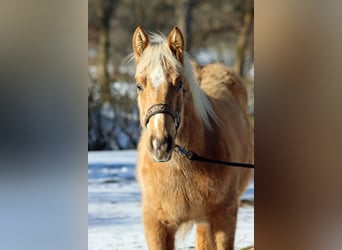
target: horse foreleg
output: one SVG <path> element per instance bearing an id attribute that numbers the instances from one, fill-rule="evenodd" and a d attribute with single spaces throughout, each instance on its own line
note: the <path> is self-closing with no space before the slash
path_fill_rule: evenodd
<path id="1" fill-rule="evenodd" d="M 221 209 L 217 210 L 215 214 L 214 213 L 211 219 L 211 222 L 213 233 L 214 238 L 216 246 L 216 250 L 234 250 L 235 231 L 236 229 L 238 205 L 230 205 L 225 209 Z"/>
<path id="2" fill-rule="evenodd" d="M 159 220 L 155 212 L 145 210 L 143 213 L 143 220 L 145 232 L 145 237 L 147 241 L 148 249 L 151 250 L 174 250 L 175 232 L 174 228 L 168 227 Z"/>
<path id="3" fill-rule="evenodd" d="M 196 250 L 209 250 L 214 249 L 213 245 L 212 236 L 210 228 L 211 227 L 207 224 L 200 224 L 197 226 L 196 235 Z"/>

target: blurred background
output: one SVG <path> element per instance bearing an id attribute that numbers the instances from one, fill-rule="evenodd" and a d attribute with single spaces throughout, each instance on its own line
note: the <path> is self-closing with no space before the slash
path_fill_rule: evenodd
<path id="1" fill-rule="evenodd" d="M 88 0 L 88 74 L 89 78 L 88 95 L 88 150 L 107 150 L 130 149 L 136 148 L 140 132 L 138 112 L 136 101 L 136 91 L 134 83 L 134 65 L 128 65 L 125 61 L 125 57 L 132 52 L 131 39 L 135 28 L 139 25 L 149 32 L 160 32 L 167 36 L 174 26 L 178 26 L 185 35 L 186 48 L 192 58 L 202 65 L 214 62 L 224 63 L 240 76 L 249 91 L 249 112 L 252 124 L 254 124 L 254 45 L 254 0 L 152 0 L 148 1 L 140 0 Z"/>
<path id="2" fill-rule="evenodd" d="M 135 175 L 137 153 L 136 149 L 140 134 L 139 114 L 136 99 L 136 90 L 134 77 L 135 65 L 127 63 L 127 56 L 133 51 L 131 43 L 132 36 L 137 26 L 142 26 L 146 32 L 160 32 L 167 36 L 174 26 L 178 26 L 184 34 L 187 52 L 200 65 L 218 62 L 225 64 L 241 78 L 249 93 L 249 110 L 250 119 L 253 125 L 254 108 L 254 1 L 248 0 L 88 0 L 88 145 L 88 250 L 127 249 L 147 249 L 141 221 L 141 195 Z M 254 178 L 241 198 L 236 237 L 236 249 L 253 249 L 254 241 Z M 193 229 L 185 241 L 176 241 L 177 249 L 187 250 L 193 249 L 195 234 Z"/>

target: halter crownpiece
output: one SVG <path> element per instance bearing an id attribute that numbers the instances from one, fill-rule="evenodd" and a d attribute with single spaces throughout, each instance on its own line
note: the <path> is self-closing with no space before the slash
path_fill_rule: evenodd
<path id="1" fill-rule="evenodd" d="M 145 119 L 145 127 L 147 127 L 147 125 L 151 117 L 154 115 L 162 113 L 171 115 L 172 116 L 176 127 L 176 130 L 177 132 L 180 122 L 179 112 L 175 111 L 172 110 L 169 104 L 155 104 L 148 109 Z"/>

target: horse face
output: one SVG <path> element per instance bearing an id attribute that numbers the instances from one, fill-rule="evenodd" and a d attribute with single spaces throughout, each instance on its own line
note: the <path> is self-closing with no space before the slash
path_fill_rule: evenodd
<path id="1" fill-rule="evenodd" d="M 156 65 L 156 68 L 152 69 L 140 76 L 136 77 L 138 89 L 138 104 L 140 112 L 141 125 L 145 127 L 145 131 L 148 136 L 148 147 L 150 150 L 154 160 L 161 162 L 170 160 L 175 143 L 177 133 L 178 125 L 177 115 L 183 113 L 183 76 L 174 72 L 170 73 L 161 69 L 161 65 Z"/>
<path id="2" fill-rule="evenodd" d="M 167 46 L 159 48 L 151 48 L 149 45 L 149 39 L 146 33 L 138 26 L 133 36 L 133 46 L 135 59 L 137 66 L 136 78 L 138 95 L 138 102 L 141 124 L 147 134 L 147 145 L 151 153 L 154 160 L 159 162 L 170 161 L 177 133 L 177 122 L 174 113 L 183 114 L 183 87 L 184 78 L 179 69 L 183 62 L 184 40 L 178 28 L 174 28 L 168 37 Z M 162 104 L 163 107 L 167 107 L 168 111 L 154 113 L 151 117 L 149 114 L 150 108 L 157 104 Z M 159 58 L 154 60 L 150 58 Z M 146 119 L 147 115 L 149 119 Z"/>

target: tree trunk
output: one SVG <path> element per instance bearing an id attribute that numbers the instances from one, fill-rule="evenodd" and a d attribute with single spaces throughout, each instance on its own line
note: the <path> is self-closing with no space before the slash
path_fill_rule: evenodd
<path id="1" fill-rule="evenodd" d="M 233 69 L 236 73 L 242 76 L 244 75 L 243 71 L 245 62 L 245 52 L 248 45 L 248 40 L 251 38 L 250 33 L 251 33 L 254 21 L 254 16 L 253 11 L 252 0 L 246 0 L 245 5 L 245 12 L 243 15 L 243 22 L 237 38 L 236 54 L 234 62 Z"/>
<path id="2" fill-rule="evenodd" d="M 101 94 L 101 98 L 103 103 L 111 100 L 110 85 L 110 81 L 108 72 L 107 68 L 109 55 L 110 41 L 109 42 L 110 23 L 111 17 L 114 7 L 112 1 L 108 0 L 97 0 L 97 8 L 96 12 L 98 17 L 100 21 L 99 34 L 99 42 L 98 47 L 99 45 L 98 56 L 98 83 L 100 84 Z"/>
<path id="3" fill-rule="evenodd" d="M 196 0 L 177 0 L 175 10 L 175 19 L 177 23 L 178 29 L 179 27 L 184 36 L 186 48 L 188 50 L 192 49 L 191 48 L 191 23 L 192 19 L 191 16 L 191 12 Z"/>

